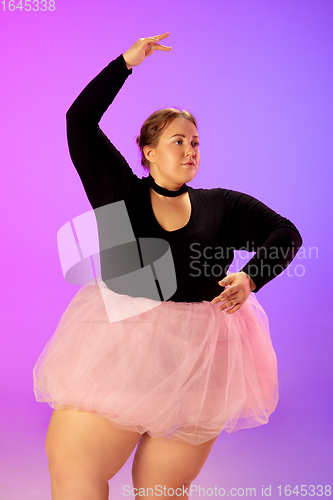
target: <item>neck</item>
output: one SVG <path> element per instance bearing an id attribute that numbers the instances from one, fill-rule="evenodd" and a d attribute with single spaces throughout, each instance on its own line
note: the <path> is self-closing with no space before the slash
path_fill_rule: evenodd
<path id="1" fill-rule="evenodd" d="M 152 177 L 150 173 L 147 179 L 148 181 L 149 186 L 156 192 L 164 196 L 171 197 L 175 197 L 180 195 L 188 191 L 188 187 L 184 184 L 182 185 L 180 189 L 173 191 L 162 187 L 157 184 L 156 183 L 153 177 Z"/>

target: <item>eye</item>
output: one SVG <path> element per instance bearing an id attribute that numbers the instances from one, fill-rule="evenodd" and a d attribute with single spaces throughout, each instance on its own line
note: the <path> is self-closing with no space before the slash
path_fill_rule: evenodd
<path id="1" fill-rule="evenodd" d="M 199 146 L 199 142 L 198 141 L 194 141 L 194 143 L 193 143 L 195 147 L 198 147 Z"/>
<path id="2" fill-rule="evenodd" d="M 176 140 L 175 143 L 182 143 L 182 140 Z"/>

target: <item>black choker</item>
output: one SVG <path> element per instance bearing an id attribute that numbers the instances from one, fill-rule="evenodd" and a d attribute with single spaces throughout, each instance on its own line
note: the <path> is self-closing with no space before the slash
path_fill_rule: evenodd
<path id="1" fill-rule="evenodd" d="M 147 179 L 148 183 L 149 186 L 156 192 L 164 196 L 171 197 L 175 197 L 180 195 L 188 191 L 188 188 L 186 184 L 183 184 L 181 188 L 180 189 L 175 191 L 171 191 L 162 187 L 157 184 L 156 183 L 154 179 L 149 172 L 149 175 Z"/>

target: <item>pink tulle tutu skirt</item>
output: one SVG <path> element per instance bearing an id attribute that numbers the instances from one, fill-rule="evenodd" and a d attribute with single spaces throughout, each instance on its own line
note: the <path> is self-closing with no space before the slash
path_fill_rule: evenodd
<path id="1" fill-rule="evenodd" d="M 70 408 L 80 411 L 88 411 L 107 419 L 117 428 L 149 434 L 153 437 L 166 437 L 194 444 L 199 444 L 215 437 L 223 430 L 230 432 L 265 424 L 276 407 L 278 398 L 277 361 L 271 341 L 266 314 L 252 292 L 246 302 L 236 313 L 227 314 L 218 310 L 221 303 L 213 304 L 207 301 L 193 303 L 168 301 L 164 302 L 118 294 L 108 289 L 102 280 L 93 280 L 78 291 L 65 311 L 54 334 L 46 345 L 33 370 L 34 390 L 37 401 L 46 402 L 54 409 Z"/>

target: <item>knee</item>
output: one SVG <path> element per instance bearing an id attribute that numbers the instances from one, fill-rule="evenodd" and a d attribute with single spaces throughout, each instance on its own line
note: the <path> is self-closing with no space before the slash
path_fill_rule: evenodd
<path id="1" fill-rule="evenodd" d="M 67 478 L 65 477 L 70 477 L 75 468 L 76 456 L 77 450 L 70 439 L 66 438 L 63 434 L 58 432 L 58 428 L 54 423 L 54 419 L 51 418 L 50 424 L 46 436 L 45 445 L 45 449 L 48 461 L 49 472 L 52 479 L 57 482 L 61 482 Z"/>
<path id="2" fill-rule="evenodd" d="M 110 478 L 106 476 L 107 471 L 101 465 L 97 455 L 92 453 L 90 449 L 85 449 L 84 444 L 74 441 L 59 440 L 52 438 L 47 438 L 45 445 L 46 453 L 48 460 L 48 466 L 50 475 L 53 481 L 58 484 L 63 484 L 72 483 L 77 481 L 104 480 L 108 481 Z"/>
<path id="3" fill-rule="evenodd" d="M 63 484 L 68 481 L 72 481 L 76 474 L 77 476 L 81 468 L 76 456 L 73 450 L 69 450 L 61 449 L 61 447 L 48 443 L 46 447 L 46 452 L 48 460 L 48 466 L 50 475 L 52 480 L 58 484 Z"/>
<path id="4" fill-rule="evenodd" d="M 85 484 L 103 483 L 107 482 L 116 474 L 117 470 L 107 463 L 103 463 L 99 458 L 91 454 L 85 454 L 79 447 L 75 450 L 71 449 L 49 448 L 47 453 L 49 473 L 52 480 L 59 485 L 74 484 L 78 483 Z"/>
<path id="5" fill-rule="evenodd" d="M 185 485 L 188 486 L 196 479 L 200 472 L 202 468 L 203 464 L 199 464 L 197 463 L 195 464 L 188 464 L 188 467 L 184 467 L 186 468 L 182 470 L 179 480 L 180 478 L 181 485 Z"/>
<path id="6" fill-rule="evenodd" d="M 166 492 L 167 494 L 166 498 L 169 500 L 178 499 L 180 498 L 185 500 L 186 499 L 188 500 L 191 494 L 190 488 L 192 483 L 188 482 L 174 488 Z M 169 493 L 174 496 L 170 497 Z"/>
<path id="7" fill-rule="evenodd" d="M 147 461 L 143 464 L 137 459 L 133 461 L 132 472 L 133 485 L 140 498 L 140 489 L 141 495 L 154 496 L 171 500 L 174 498 L 188 498 L 190 485 L 196 478 L 200 472 L 203 464 L 194 464 L 189 461 L 180 464 L 176 460 L 172 465 L 170 462 L 161 464 L 156 463 L 155 467 L 151 462 L 148 466 Z"/>
<path id="8" fill-rule="evenodd" d="M 107 481 L 113 477 L 127 460 L 141 434 L 129 433 L 115 428 L 105 419 L 86 412 L 69 411 L 60 411 L 52 415 L 46 438 L 45 446 L 49 464 L 50 475 L 61 480 L 65 480 L 69 477 L 100 478 Z"/>

